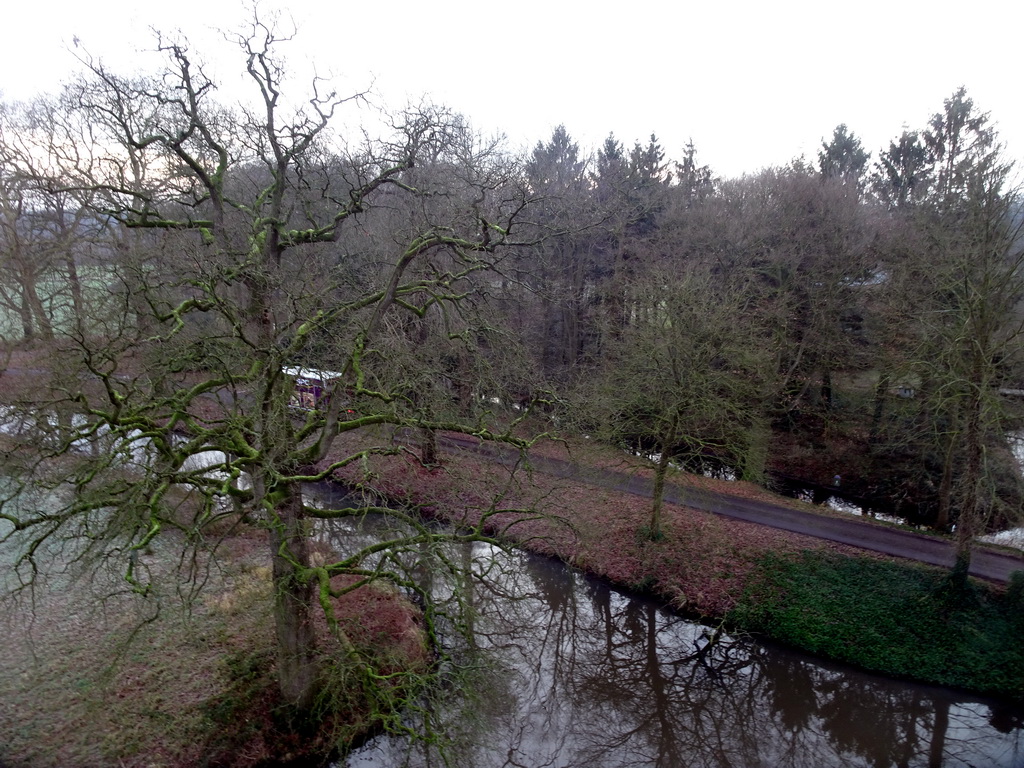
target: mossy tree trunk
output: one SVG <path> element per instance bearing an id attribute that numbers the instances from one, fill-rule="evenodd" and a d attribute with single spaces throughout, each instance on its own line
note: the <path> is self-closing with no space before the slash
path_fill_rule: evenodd
<path id="1" fill-rule="evenodd" d="M 269 540 L 271 557 L 275 626 L 278 660 L 278 677 L 283 697 L 300 712 L 310 712 L 316 698 L 319 676 L 316 637 L 314 620 L 315 586 L 310 577 L 310 549 L 309 544 L 311 521 L 305 518 L 300 490 L 292 485 L 272 491 L 270 495 L 283 497 L 274 506 L 269 527 Z"/>
<path id="2" fill-rule="evenodd" d="M 664 494 L 667 475 L 678 438 L 679 416 L 677 412 L 672 412 L 660 441 L 660 454 L 655 469 L 652 504 L 651 509 L 648 534 L 652 540 L 657 540 L 663 537 L 662 511 L 664 502 Z"/>

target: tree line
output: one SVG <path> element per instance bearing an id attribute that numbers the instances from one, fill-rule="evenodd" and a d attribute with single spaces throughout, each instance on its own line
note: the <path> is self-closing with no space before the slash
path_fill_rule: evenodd
<path id="1" fill-rule="evenodd" d="M 962 559 L 969 557 L 969 541 L 989 525 L 1014 520 L 1020 505 L 1018 471 L 1008 439 L 1018 424 L 1016 404 L 1020 379 L 1021 217 L 1013 170 L 990 119 L 961 87 L 917 131 L 905 131 L 873 157 L 845 124 L 823 139 L 815 162 L 805 158 L 734 179 L 717 178 L 688 145 L 680 162 L 669 163 L 655 136 L 628 151 L 611 135 L 592 157 L 584 157 L 562 126 L 535 148 L 525 164 L 530 187 L 542 196 L 541 222 L 559 233 L 531 252 L 541 306 L 522 308 L 534 321 L 530 346 L 541 378 L 586 407 L 576 409 L 577 424 L 657 457 L 659 483 L 671 459 L 696 467 L 723 463 L 744 479 L 764 480 L 766 468 L 826 483 L 839 472 L 861 496 L 888 501 L 898 513 L 943 530 L 956 526 Z M 656 500 L 651 529 L 658 529 Z"/>
<path id="2" fill-rule="evenodd" d="M 906 131 L 873 157 L 845 124 L 823 140 L 817 157 L 725 180 L 701 163 L 692 144 L 671 161 L 655 136 L 628 147 L 613 136 L 587 154 L 562 125 L 525 155 L 475 133 L 464 117 L 427 103 L 388 116 L 384 136 L 354 143 L 336 130 L 339 115 L 366 94 L 337 94 L 322 81 L 296 86 L 277 54 L 287 39 L 258 19 L 233 40 L 255 100 L 224 105 L 187 40 L 160 38 L 157 70 L 123 76 L 92 57 L 58 95 L 0 106 L 0 304 L 8 359 L 46 362 L 31 391 L 7 398 L 36 418 L 30 439 L 9 449 L 9 462 L 35 483 L 71 483 L 76 490 L 61 511 L 0 510 L 5 542 L 20 545 L 19 572 L 31 584 L 43 541 L 66 541 L 122 569 L 133 590 L 147 591 L 142 552 L 166 531 L 200 547 L 211 531 L 247 526 L 266 531 L 273 570 L 280 680 L 284 698 L 305 713 L 324 701 L 323 657 L 314 630 L 317 611 L 331 621 L 333 598 L 381 578 L 420 596 L 432 637 L 443 621 L 401 555 L 450 538 L 492 538 L 498 502 L 473 530 L 438 534 L 409 511 L 387 510 L 374 500 L 342 510 L 304 506 L 300 488 L 373 456 L 408 450 L 375 429 L 409 430 L 424 465 L 437 463 L 436 434 L 449 429 L 525 448 L 541 430 L 598 436 L 652 458 L 659 490 L 671 465 L 728 467 L 743 479 L 767 483 L 773 472 L 833 474 L 939 529 L 956 528 L 960 577 L 964 578 L 974 537 L 1020 510 L 1017 473 L 1007 435 L 1016 430 L 1021 373 L 1021 216 L 1011 166 L 990 119 L 960 88 L 916 131 Z M 405 532 L 378 546 L 322 561 L 310 547 L 313 522 L 362 515 L 369 508 L 402 518 Z M 333 373 L 324 408 L 296 411 L 289 369 L 300 366 Z M 349 644 L 335 621 L 333 634 L 369 692 L 384 685 L 378 671 Z M 213 474 L 188 458 L 213 449 L 224 457 Z M 125 458 L 142 439 L 147 459 L 126 476 Z M 649 534 L 660 537 L 660 493 L 655 494 Z"/>

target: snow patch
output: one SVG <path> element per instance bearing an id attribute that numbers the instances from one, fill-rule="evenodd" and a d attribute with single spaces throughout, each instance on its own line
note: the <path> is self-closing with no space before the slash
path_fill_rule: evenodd
<path id="1" fill-rule="evenodd" d="M 979 538 L 980 541 L 1014 548 L 1024 550 L 1024 528 L 1016 528 L 987 535 Z"/>

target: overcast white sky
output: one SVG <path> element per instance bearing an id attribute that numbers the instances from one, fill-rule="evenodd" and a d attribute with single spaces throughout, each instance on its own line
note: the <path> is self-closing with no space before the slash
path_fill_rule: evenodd
<path id="1" fill-rule="evenodd" d="M 310 59 L 321 73 L 340 73 L 354 86 L 371 82 L 384 101 L 396 107 L 426 95 L 467 115 L 480 132 L 507 134 L 514 145 L 534 145 L 562 122 L 584 149 L 596 148 L 611 131 L 628 147 L 655 132 L 671 158 L 692 138 L 700 159 L 721 176 L 739 175 L 804 154 L 814 160 L 821 140 L 844 121 L 873 154 L 906 127 L 919 129 L 961 83 L 980 108 L 990 112 L 1012 157 L 1024 161 L 1024 106 L 1020 83 L 1023 4 L 1013 0 L 979 0 L 956 4 L 942 0 L 864 0 L 859 3 L 814 0 L 667 2 L 596 3 L 559 0 L 405 0 L 321 3 L 293 0 L 288 11 L 300 29 L 288 56 L 297 62 Z M 148 4 L 130 0 L 103 0 L 60 7 L 37 0 L 6 9 L 0 33 L 0 92 L 12 100 L 55 89 L 76 64 L 66 49 L 77 36 L 82 47 L 121 70 L 139 69 L 138 49 L 151 47 L 150 27 L 186 33 L 199 53 L 207 50 L 226 86 L 237 87 L 241 61 L 212 31 L 238 28 L 250 15 L 242 1 L 192 0 Z"/>

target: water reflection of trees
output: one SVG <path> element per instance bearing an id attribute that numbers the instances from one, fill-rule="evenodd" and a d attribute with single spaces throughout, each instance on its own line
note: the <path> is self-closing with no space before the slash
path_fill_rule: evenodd
<path id="1" fill-rule="evenodd" d="M 529 685 L 519 688 L 518 712 L 528 720 L 543 712 L 540 724 L 549 735 L 551 764 L 604 766 L 627 765 L 676 766 L 820 766 L 825 765 L 930 766 L 978 763 L 1011 766 L 1014 756 L 999 754 L 1017 741 L 1000 739 L 984 724 L 984 706 L 957 705 L 943 693 L 832 669 L 792 654 L 726 638 L 713 643 L 714 631 L 660 610 L 651 602 L 628 598 L 602 584 L 536 558 L 524 558 L 518 593 L 533 598 L 491 607 L 507 626 L 517 626 L 517 664 L 539 666 Z M 529 752 L 520 747 L 520 762 L 530 765 Z"/>
<path id="2" fill-rule="evenodd" d="M 1021 761 L 1020 717 L 1013 709 L 986 723 L 986 705 L 956 702 L 948 692 L 900 684 L 814 663 L 804 657 L 725 636 L 661 610 L 651 602 L 626 597 L 602 584 L 540 558 L 513 555 L 496 566 L 489 551 L 477 550 L 477 571 L 487 562 L 487 578 L 473 580 L 468 596 L 477 611 L 477 643 L 497 658 L 487 699 L 474 707 L 481 728 L 466 734 L 459 762 L 477 766 L 650 766 L 816 768 L 823 766 L 1017 766 Z M 453 717 L 452 728 L 464 726 Z"/>

